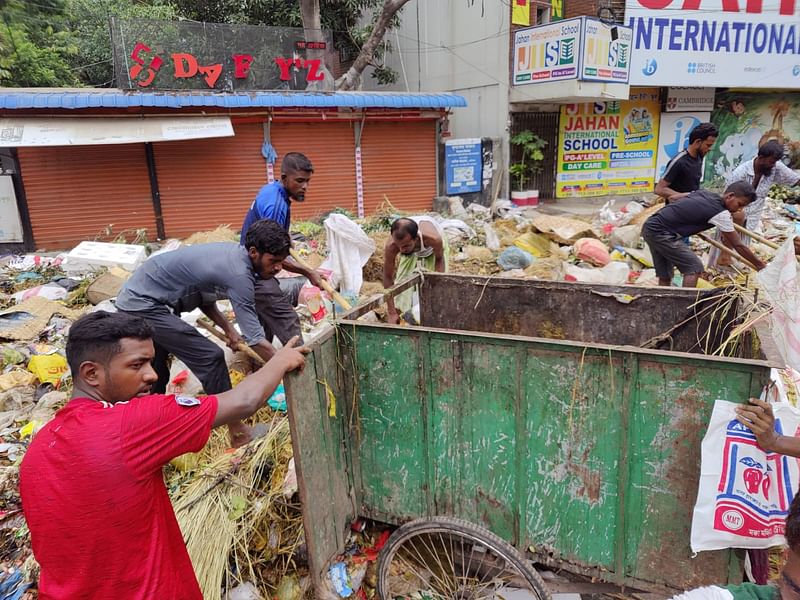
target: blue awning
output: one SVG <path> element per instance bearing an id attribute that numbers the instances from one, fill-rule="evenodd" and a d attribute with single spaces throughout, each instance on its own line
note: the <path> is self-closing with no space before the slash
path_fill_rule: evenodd
<path id="1" fill-rule="evenodd" d="M 189 92 L 129 92 L 112 89 L 55 89 L 51 88 L 33 89 L 0 88 L 0 109 L 14 110 L 25 109 L 67 109 L 148 107 L 177 109 L 191 107 L 215 107 L 229 109 L 263 107 L 312 108 L 368 108 L 435 109 L 462 107 L 468 105 L 463 96 L 449 93 L 336 92 L 332 93 L 312 92 L 262 92 L 240 93 Z"/>

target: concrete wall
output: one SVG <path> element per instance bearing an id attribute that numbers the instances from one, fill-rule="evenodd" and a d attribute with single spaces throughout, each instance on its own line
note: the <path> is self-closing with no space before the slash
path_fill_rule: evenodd
<path id="1" fill-rule="evenodd" d="M 471 5 L 463 0 L 411 0 L 403 10 L 401 27 L 387 35 L 395 50 L 387 59 L 387 64 L 398 73 L 398 82 L 391 86 L 378 86 L 369 73 L 365 73 L 363 90 L 426 92 L 448 91 L 462 94 L 469 104 L 467 108 L 454 109 L 450 121 L 450 130 L 453 138 L 472 137 L 487 137 L 507 139 L 508 113 L 509 57 L 509 34 L 510 16 L 508 4 L 500 2 L 475 2 Z"/>

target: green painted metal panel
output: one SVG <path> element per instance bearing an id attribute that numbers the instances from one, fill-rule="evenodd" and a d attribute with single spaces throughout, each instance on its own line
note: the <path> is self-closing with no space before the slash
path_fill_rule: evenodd
<path id="1" fill-rule="evenodd" d="M 728 552 L 705 553 L 700 560 L 689 557 L 689 527 L 699 472 L 699 447 L 715 398 L 743 400 L 765 383 L 769 368 L 755 363 L 635 350 L 629 347 L 593 347 L 572 343 L 348 323 L 341 326 L 355 376 L 349 393 L 351 430 L 348 439 L 361 513 L 392 522 L 434 514 L 456 515 L 484 526 L 524 549 L 534 545 L 540 558 L 622 584 L 676 587 L 727 580 L 731 558 Z"/>
<path id="2" fill-rule="evenodd" d="M 438 336 L 430 336 L 428 347 L 430 353 L 431 415 L 432 442 L 430 446 L 433 497 L 436 514 L 453 515 L 486 525 L 503 537 L 513 541 L 518 525 L 516 508 L 518 501 L 517 449 L 518 395 L 521 376 L 519 349 L 505 344 L 478 344 L 452 340 Z"/>
<path id="3" fill-rule="evenodd" d="M 621 413 L 625 403 L 623 398 L 622 353 L 572 348 L 565 351 L 534 346 L 527 351 L 526 378 L 524 401 L 528 407 L 527 429 L 531 432 L 528 448 L 527 493 L 523 501 L 526 517 L 523 524 L 526 543 L 560 554 L 564 559 L 588 565 L 595 565 L 609 571 L 614 571 L 617 528 L 618 465 L 622 440 Z"/>
<path id="4" fill-rule="evenodd" d="M 343 327 L 352 356 L 356 392 L 348 397 L 353 403 L 350 409 L 355 425 L 350 437 L 354 452 L 354 470 L 361 504 L 367 514 L 386 515 L 399 519 L 427 514 L 427 466 L 426 451 L 427 445 L 423 361 L 419 346 L 419 337 L 377 329 Z"/>
<path id="5" fill-rule="evenodd" d="M 309 557 L 310 572 L 315 586 L 319 586 L 330 557 L 343 551 L 350 524 L 356 515 L 356 507 L 351 495 L 345 446 L 346 418 L 344 411 L 344 388 L 339 367 L 339 351 L 336 338 L 332 332 L 311 344 L 304 371 L 288 374 L 285 379 L 294 458 L 303 510 L 304 527 Z M 336 413 L 332 416 L 328 386 L 336 401 Z"/>

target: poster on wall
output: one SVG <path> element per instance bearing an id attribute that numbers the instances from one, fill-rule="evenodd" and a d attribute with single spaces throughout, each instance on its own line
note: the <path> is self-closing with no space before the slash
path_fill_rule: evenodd
<path id="1" fill-rule="evenodd" d="M 447 195 L 455 195 L 481 191 L 482 183 L 482 168 L 483 164 L 481 144 L 481 138 L 460 139 L 448 140 L 445 145 L 445 166 L 447 190 Z"/>
<path id="2" fill-rule="evenodd" d="M 720 131 L 717 142 L 705 159 L 705 181 L 707 186 L 722 187 L 726 176 L 742 162 L 754 158 L 760 145 L 770 140 L 776 140 L 783 144 L 786 153 L 784 162 L 791 168 L 800 170 L 800 94 L 772 93 L 755 93 L 728 91 L 717 95 L 711 121 L 717 125 Z"/>
<path id="3" fill-rule="evenodd" d="M 626 24 L 633 29 L 633 45 L 631 71 L 631 85 L 726 87 L 730 86 L 800 89 L 800 3 L 790 0 L 763 0 L 740 2 L 725 0 L 626 0 Z"/>
<path id="4" fill-rule="evenodd" d="M 711 112 L 703 112 L 701 113 L 665 113 L 661 115 L 658 142 L 658 154 L 655 181 L 660 180 L 669 161 L 688 146 L 689 134 L 696 126 L 710 120 Z"/>
<path id="5" fill-rule="evenodd" d="M 629 101 L 600 102 L 562 105 L 560 119 L 556 197 L 581 197 L 649 192 L 653 190 L 657 150 L 657 136 L 660 120 L 660 105 L 659 90 L 654 87 L 632 91 Z"/>

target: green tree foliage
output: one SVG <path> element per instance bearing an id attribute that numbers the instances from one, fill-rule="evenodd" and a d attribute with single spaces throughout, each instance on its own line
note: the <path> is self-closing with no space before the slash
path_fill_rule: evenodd
<path id="1" fill-rule="evenodd" d="M 303 27 L 299 0 L 175 0 L 179 12 L 182 16 L 197 21 L 292 27 Z M 374 24 L 378 18 L 384 5 L 384 0 L 319 0 L 321 28 L 333 31 L 334 45 L 346 62 L 354 60 L 370 37 Z M 373 76 L 381 85 L 396 82 L 397 74 L 384 65 L 384 56 L 392 51 L 390 43 L 384 40 L 376 48 L 369 64 L 374 67 Z M 394 15 L 389 27 L 399 26 L 399 15 Z"/>
<path id="2" fill-rule="evenodd" d="M 79 47 L 66 26 L 64 0 L 0 0 L 0 85 L 18 87 L 33 87 L 50 86 L 54 87 L 73 86 L 79 83 L 77 75 L 70 67 L 70 60 L 79 54 Z"/>
<path id="3" fill-rule="evenodd" d="M 113 70 L 112 51 L 109 21 L 112 16 L 121 19 L 150 19 L 173 20 L 179 18 L 176 6 L 160 0 L 151 0 L 147 2 L 140 2 L 132 0 L 66 0 L 66 13 L 69 26 L 74 39 L 80 48 L 80 52 L 70 58 L 71 67 L 84 84 L 99 87 L 113 85 Z"/>

